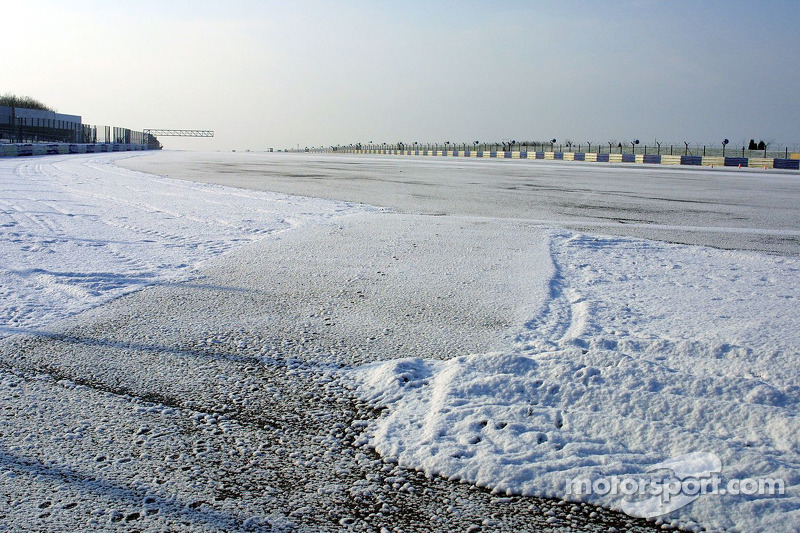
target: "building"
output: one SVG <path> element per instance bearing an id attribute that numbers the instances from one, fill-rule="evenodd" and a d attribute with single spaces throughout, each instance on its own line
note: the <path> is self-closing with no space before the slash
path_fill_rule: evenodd
<path id="1" fill-rule="evenodd" d="M 0 106 L 0 142 L 86 142 L 85 136 L 86 132 L 82 124 L 82 116 L 57 113 L 50 111 L 4 106 Z"/>

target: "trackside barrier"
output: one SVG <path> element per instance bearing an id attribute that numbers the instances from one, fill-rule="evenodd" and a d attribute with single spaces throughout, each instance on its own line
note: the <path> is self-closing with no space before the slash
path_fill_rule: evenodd
<path id="1" fill-rule="evenodd" d="M 800 170 L 800 160 L 796 159 L 779 159 L 775 158 L 774 161 L 774 168 L 781 169 Z"/>
<path id="2" fill-rule="evenodd" d="M 10 157 L 44 155 L 93 153 L 112 152 L 135 151 L 148 150 L 147 144 L 119 143 L 81 144 L 71 143 L 29 143 L 19 144 L 15 143 L 11 144 L 0 144 L 0 157 Z"/>
<path id="3" fill-rule="evenodd" d="M 730 157 L 726 157 L 724 161 L 724 166 L 740 167 L 747 167 L 749 162 L 748 158 Z"/>
<path id="4" fill-rule="evenodd" d="M 702 166 L 724 166 L 724 157 L 702 157 Z"/>
<path id="5" fill-rule="evenodd" d="M 766 169 L 800 170 L 800 154 L 791 153 L 789 158 L 761 158 L 679 155 L 615 153 L 566 152 L 544 151 L 501 151 L 477 149 L 443 150 L 422 148 L 411 150 L 367 150 L 351 149 L 326 151 L 332 153 L 442 156 L 455 157 L 511 159 L 548 160 L 620 163 L 633 163 L 653 165 L 670 165 L 747 168 Z M 146 145 L 114 145 L 109 143 L 93 145 L 58 145 L 58 153 L 84 153 L 146 149 Z M 52 145 L 0 145 L 0 156 L 15 155 L 37 155 L 45 149 L 49 153 L 55 153 Z"/>
<path id="6" fill-rule="evenodd" d="M 748 161 L 748 166 L 753 168 L 757 168 L 770 169 L 774 168 L 774 159 L 766 158 L 750 158 Z"/>

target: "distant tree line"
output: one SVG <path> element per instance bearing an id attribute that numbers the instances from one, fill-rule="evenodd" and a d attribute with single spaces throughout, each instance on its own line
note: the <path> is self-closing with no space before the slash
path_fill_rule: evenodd
<path id="1" fill-rule="evenodd" d="M 55 109 L 31 97 L 25 96 L 19 96 L 9 93 L 0 96 L 0 106 L 14 107 L 19 108 L 39 110 L 55 112 Z"/>

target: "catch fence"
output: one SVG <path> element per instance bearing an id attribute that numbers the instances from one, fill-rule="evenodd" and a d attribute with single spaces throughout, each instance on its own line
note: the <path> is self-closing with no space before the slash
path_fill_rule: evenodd
<path id="1" fill-rule="evenodd" d="M 621 143 L 617 141 L 596 143 L 592 142 L 579 143 L 546 141 L 542 142 L 491 142 L 487 143 L 476 141 L 471 143 L 423 143 L 419 142 L 407 143 L 360 143 L 322 147 L 310 147 L 299 151 L 316 152 L 359 152 L 376 153 L 395 152 L 448 153 L 457 152 L 462 154 L 466 152 L 502 153 L 507 152 L 533 153 L 540 152 L 592 154 L 631 154 L 639 156 L 675 156 L 744 158 L 751 159 L 775 159 L 779 158 L 790 159 L 792 155 L 800 152 L 800 144 L 789 145 L 765 144 L 758 148 L 751 149 L 748 145 L 736 146 L 730 143 L 724 146 L 698 143 L 656 143 L 651 145 L 634 142 Z"/>
<path id="2" fill-rule="evenodd" d="M 29 143 L 65 143 L 88 144 L 108 143 L 129 144 L 142 144 L 152 148 L 161 147 L 158 141 L 152 134 L 127 128 L 111 126 L 83 124 L 78 116 L 60 114 L 42 111 L 0 106 L 0 143 L 24 144 Z"/>
<path id="3" fill-rule="evenodd" d="M 788 149 L 778 157 L 762 157 L 741 157 L 734 154 L 710 154 L 707 148 L 699 155 L 690 154 L 687 147 L 682 155 L 665 153 L 645 153 L 644 146 L 639 152 L 634 145 L 628 152 L 617 146 L 618 150 L 603 151 L 591 152 L 577 151 L 579 146 L 567 146 L 563 148 L 554 143 L 536 146 L 545 150 L 536 150 L 533 146 L 513 145 L 509 143 L 491 144 L 453 144 L 447 143 L 443 145 L 429 144 L 399 145 L 339 145 L 326 148 L 306 148 L 305 152 L 330 152 L 337 153 L 433 156 L 476 158 L 580 161 L 591 162 L 707 166 L 796 170 L 800 170 L 800 153 L 789 153 Z M 565 148 L 573 151 L 561 151 Z"/>

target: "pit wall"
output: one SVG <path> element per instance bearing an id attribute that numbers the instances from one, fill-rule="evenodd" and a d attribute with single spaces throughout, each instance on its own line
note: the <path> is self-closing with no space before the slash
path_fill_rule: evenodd
<path id="1" fill-rule="evenodd" d="M 644 154 L 550 152 L 536 151 L 538 152 L 471 150 L 372 150 L 342 149 L 335 152 L 342 153 L 433 156 L 509 159 L 533 159 L 575 161 L 621 163 L 627 163 L 721 167 L 747 167 L 763 169 L 777 169 L 800 170 L 800 159 L 723 157 L 716 157 Z"/>
<path id="2" fill-rule="evenodd" d="M 0 157 L 32 156 L 39 155 L 101 153 L 108 152 L 139 151 L 148 149 L 146 144 L 120 143 L 107 143 L 87 144 L 65 143 L 28 143 L 24 144 L 0 144 Z"/>

